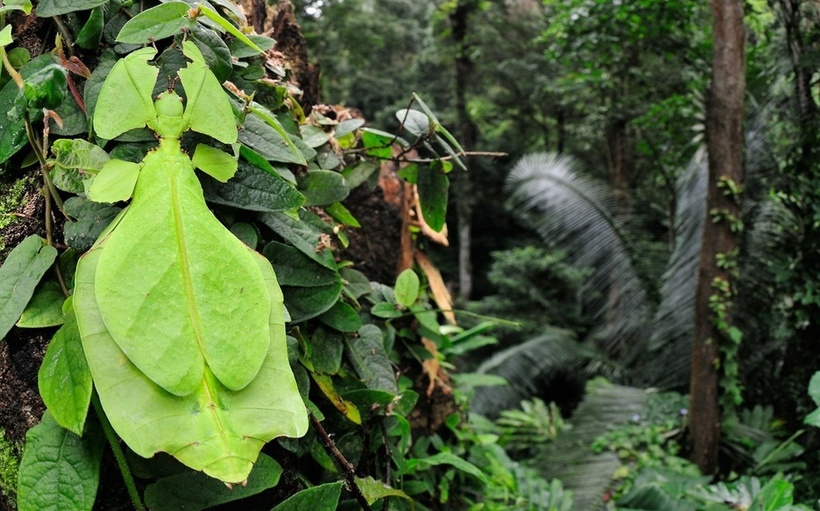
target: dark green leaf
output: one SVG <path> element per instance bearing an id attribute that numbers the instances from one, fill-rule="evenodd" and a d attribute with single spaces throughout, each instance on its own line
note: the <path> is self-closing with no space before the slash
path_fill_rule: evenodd
<path id="1" fill-rule="evenodd" d="M 285 304 L 290 314 L 292 323 L 295 323 L 312 318 L 326 311 L 335 304 L 339 297 L 342 286 L 341 280 L 337 283 L 324 286 L 306 288 L 302 287 L 282 286 Z"/>
<path id="2" fill-rule="evenodd" d="M 248 114 L 245 119 L 243 129 L 239 131 L 239 141 L 249 146 L 268 160 L 287 163 L 306 164 L 304 157 L 293 144 L 294 142 L 280 126 L 274 127 L 264 120 L 257 114 Z M 265 115 L 268 121 L 278 124 L 275 117 Z"/>
<path id="3" fill-rule="evenodd" d="M 437 232 L 441 231 L 445 224 L 448 199 L 449 180 L 440 165 L 435 164 L 425 169 L 419 169 L 418 174 L 418 185 L 419 199 L 424 219 L 430 228 Z"/>
<path id="4" fill-rule="evenodd" d="M 57 124 L 54 120 L 50 121 L 51 133 L 55 135 L 68 136 L 73 136 L 88 132 L 88 121 L 85 114 L 72 96 L 67 98 L 55 111 L 62 121 L 62 127 Z"/>
<path id="5" fill-rule="evenodd" d="M 313 333 L 310 341 L 311 347 L 311 361 L 314 371 L 327 374 L 336 374 L 339 370 L 344 346 L 343 337 L 341 334 L 318 327 Z"/>
<path id="6" fill-rule="evenodd" d="M 397 303 L 405 307 L 409 307 L 414 304 L 418 297 L 420 284 L 418 276 L 412 269 L 405 269 L 397 278 L 394 292 Z"/>
<path id="7" fill-rule="evenodd" d="M 25 129 L 24 110 L 18 106 L 19 89 L 14 81 L 8 81 L 0 92 L 0 115 L 5 116 L 0 124 L 0 163 L 5 161 L 16 153 L 27 144 L 27 139 Z M 54 58 L 49 54 L 44 54 L 28 62 L 20 71 L 21 76 L 26 79 L 34 75 L 44 68 L 54 64 Z M 42 118 L 42 113 L 36 110 L 31 120 L 38 120 Z"/>
<path id="8" fill-rule="evenodd" d="M 103 437 L 96 427 L 88 429 L 82 438 L 63 428 L 46 411 L 40 424 L 30 429 L 26 435 L 26 445 L 19 471 L 17 504 L 19 511 L 90 511 L 95 501 L 99 481 L 101 456 L 103 449 Z"/>
<path id="9" fill-rule="evenodd" d="M 377 317 L 386 319 L 391 318 L 395 318 L 403 316 L 403 312 L 398 310 L 393 303 L 382 302 L 374 305 L 371 309 L 371 314 Z"/>
<path id="10" fill-rule="evenodd" d="M 190 470 L 164 478 L 146 488 L 145 495 L 145 503 L 153 511 L 173 511 L 184 510 L 197 511 L 252 496 L 277 485 L 282 472 L 280 465 L 266 454 L 260 454 L 248 478 L 246 485 L 236 485 L 230 488 L 220 481 L 202 473 Z"/>
<path id="11" fill-rule="evenodd" d="M 257 51 L 238 39 L 233 38 L 229 41 L 227 45 L 234 58 L 241 58 L 252 57 L 260 54 Z M 270 49 L 275 45 L 276 41 L 270 37 L 254 34 L 249 34 L 247 37 L 258 47 L 265 52 Z"/>
<path id="12" fill-rule="evenodd" d="M 362 227 L 358 221 L 347 208 L 338 202 L 330 205 L 325 208 L 326 213 L 339 222 L 346 226 L 355 228 Z"/>
<path id="13" fill-rule="evenodd" d="M 364 416 L 379 415 L 383 416 L 387 414 L 390 405 L 396 397 L 394 394 L 382 390 L 364 389 L 358 389 L 350 391 L 344 392 L 342 398 L 354 404 Z"/>
<path id="14" fill-rule="evenodd" d="M 201 180 L 206 200 L 213 203 L 251 211 L 270 212 L 293 209 L 303 204 L 305 198 L 295 188 L 276 173 L 270 173 L 256 167 L 240 159 L 238 163 L 238 170 L 232 179 L 224 184 L 209 176 L 202 176 Z"/>
<path id="15" fill-rule="evenodd" d="M 99 48 L 102 37 L 102 33 L 104 25 L 104 11 L 102 6 L 93 9 L 88 19 L 78 34 L 74 44 L 84 49 L 93 50 Z"/>
<path id="16" fill-rule="evenodd" d="M 93 9 L 108 3 L 108 0 L 41 0 L 37 5 L 36 13 L 39 18 L 43 18 L 52 17 L 78 11 Z"/>
<path id="17" fill-rule="evenodd" d="M 299 179 L 299 189 L 305 197 L 305 206 L 321 206 L 344 200 L 348 195 L 350 191 L 343 176 L 339 173 L 334 171 L 320 170 L 310 171 Z"/>
<path id="18" fill-rule="evenodd" d="M 92 392 L 92 378 L 86 359 L 74 314 L 70 312 L 65 323 L 52 338 L 47 350 L 38 374 L 38 386 L 43 400 L 54 419 L 62 426 L 78 436 L 82 435 L 83 430 Z"/>
<path id="19" fill-rule="evenodd" d="M 258 230 L 254 225 L 244 222 L 237 222 L 231 225 L 230 230 L 237 238 L 249 247 L 255 250 L 259 242 L 259 234 Z"/>
<path id="20" fill-rule="evenodd" d="M 359 377 L 368 388 L 387 391 L 394 394 L 399 393 L 394 372 L 392 365 L 384 349 L 384 344 L 381 330 L 376 325 L 365 325 L 360 329 L 357 337 L 348 336 L 346 339 L 348 356 Z"/>
<path id="21" fill-rule="evenodd" d="M 114 51 L 109 48 L 102 53 L 90 79 L 87 80 L 84 87 L 84 99 L 86 104 L 87 118 L 92 120 L 94 109 L 98 99 L 100 90 L 105 79 L 118 60 Z"/>
<path id="22" fill-rule="evenodd" d="M 62 325 L 64 322 L 62 307 L 65 297 L 58 283 L 53 280 L 47 280 L 40 283 L 31 299 L 16 325 L 22 328 L 42 328 Z"/>
<path id="23" fill-rule="evenodd" d="M 51 246 L 45 245 L 45 240 L 33 234 L 25 239 L 9 253 L 0 270 L 0 339 L 3 339 L 18 320 L 31 299 L 36 287 L 45 273 L 52 265 L 57 255 L 57 250 Z"/>
<path id="24" fill-rule="evenodd" d="M 207 65 L 221 83 L 229 78 L 233 68 L 231 57 L 231 53 L 228 47 L 219 35 L 213 30 L 201 26 L 197 24 L 191 30 L 188 37 L 194 42 L 201 52 Z"/>
<path id="25" fill-rule="evenodd" d="M 319 316 L 318 320 L 330 327 L 342 332 L 357 332 L 362 325 L 362 322 L 357 311 L 352 307 L 346 303 L 339 301 L 327 311 Z"/>
<path id="26" fill-rule="evenodd" d="M 145 44 L 175 35 L 181 31 L 183 27 L 191 28 L 197 23 L 186 16 L 190 7 L 186 2 L 170 2 L 147 9 L 135 16 L 124 25 L 117 36 L 117 41 L 122 43 Z"/>
<path id="27" fill-rule="evenodd" d="M 53 63 L 40 70 L 25 79 L 24 86 L 22 92 L 30 108 L 39 108 L 56 109 L 64 100 L 67 93 L 67 73 L 65 69 L 55 63 Z"/>
<path id="28" fill-rule="evenodd" d="M 299 221 L 281 212 L 267 213 L 260 215 L 260 220 L 275 232 L 307 256 L 325 267 L 335 271 L 337 267 L 333 254 L 330 250 L 325 250 L 320 238 L 324 233 L 307 221 L 309 216 L 315 214 L 305 211 L 301 211 Z"/>
<path id="29" fill-rule="evenodd" d="M 85 252 L 91 247 L 100 234 L 119 213 L 121 209 L 117 207 L 92 202 L 80 197 L 72 197 L 66 201 L 64 207 L 67 214 L 76 219 L 76 221 L 67 221 L 64 226 L 64 233 L 66 242 L 70 247 L 78 252 Z"/>
<path id="30" fill-rule="evenodd" d="M 294 247 L 276 242 L 270 242 L 265 246 L 263 253 L 271 262 L 275 269 L 279 284 L 285 286 L 313 287 L 334 285 L 342 280 L 337 272 L 319 264 L 314 260 L 308 257 Z"/>
<path id="31" fill-rule="evenodd" d="M 377 163 L 371 160 L 365 160 L 345 168 L 342 173 L 350 189 L 354 189 L 369 179 L 372 174 L 380 168 Z"/>
<path id="32" fill-rule="evenodd" d="M 357 299 L 362 296 L 371 292 L 372 290 L 369 279 L 365 275 L 358 271 L 350 268 L 343 268 L 338 271 L 344 280 L 346 293 L 353 299 Z"/>
<path id="33" fill-rule="evenodd" d="M 100 147 L 81 139 L 58 139 L 52 145 L 52 151 L 56 157 L 55 166 L 52 172 L 52 180 L 59 189 L 73 193 L 79 193 L 84 192 L 83 180 L 97 174 L 110 159 L 109 155 Z"/>
<path id="34" fill-rule="evenodd" d="M 341 494 L 342 482 L 334 482 L 308 488 L 297 493 L 275 507 L 271 511 L 335 511 Z"/>
<path id="35" fill-rule="evenodd" d="M 322 129 L 320 127 L 309 124 L 300 126 L 302 141 L 311 148 L 316 148 L 321 146 L 328 142 L 329 138 L 328 134 Z"/>

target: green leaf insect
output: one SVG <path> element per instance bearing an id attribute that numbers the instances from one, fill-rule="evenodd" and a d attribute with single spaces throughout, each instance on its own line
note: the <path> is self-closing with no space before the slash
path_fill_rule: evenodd
<path id="1" fill-rule="evenodd" d="M 136 453 L 147 458 L 163 450 L 192 468 L 229 483 L 245 482 L 263 444 L 278 436 L 299 437 L 307 431 L 307 415 L 287 359 L 282 293 L 271 264 L 232 235 L 209 211 L 191 159 L 181 149 L 179 138 L 188 128 L 228 144 L 236 142 L 238 132 L 228 99 L 197 48 L 190 42 L 183 43 L 183 52 L 192 62 L 178 72 L 187 97 L 186 106 L 175 92 L 162 93 L 154 103 L 150 98 L 158 70 L 147 62 L 157 52 L 151 48 L 137 50 L 116 64 L 103 85 L 95 110 L 94 127 L 100 137 L 112 139 L 129 130 L 148 126 L 160 137 L 160 145 L 138 165 L 108 162 L 88 189 L 90 199 L 108 203 L 133 197 L 130 205 L 117 217 L 78 264 L 74 301 L 83 347 L 103 407 L 114 429 Z M 234 173 L 224 168 L 237 160 L 206 145 L 207 149 L 193 161 L 217 179 L 226 180 Z"/>

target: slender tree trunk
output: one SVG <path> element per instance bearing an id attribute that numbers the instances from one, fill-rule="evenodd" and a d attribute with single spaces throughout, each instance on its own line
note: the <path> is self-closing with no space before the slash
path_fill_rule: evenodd
<path id="1" fill-rule="evenodd" d="M 707 218 L 705 223 L 697 287 L 691 382 L 690 428 L 693 460 L 705 474 L 713 474 L 717 465 L 720 434 L 719 378 L 720 344 L 726 336 L 727 325 L 731 324 L 731 273 L 724 267 L 718 267 L 717 254 L 729 255 L 735 253 L 738 244 L 731 220 L 740 216 L 739 199 L 736 195 L 726 193 L 726 183 L 733 182 L 740 186 L 743 178 L 743 100 L 745 85 L 745 61 L 743 11 L 743 0 L 712 0 L 713 24 L 713 66 L 707 116 L 707 135 L 709 167 L 709 187 L 707 201 Z M 711 306 L 715 297 L 728 307 L 720 319 Z"/>
<path id="2" fill-rule="evenodd" d="M 458 129 L 459 141 L 466 150 L 474 149 L 477 137 L 477 128 L 471 119 L 467 110 L 466 91 L 474 66 L 469 54 L 469 46 L 467 38 L 469 16 L 478 8 L 477 0 L 462 0 L 457 3 L 449 18 L 456 50 L 455 65 L 455 105 L 458 121 Z M 456 203 L 459 250 L 459 298 L 464 301 L 468 300 L 472 291 L 471 237 L 471 220 L 473 208 L 472 189 L 469 174 L 461 173 L 454 182 L 454 191 Z"/>
<path id="3" fill-rule="evenodd" d="M 564 151 L 565 145 L 565 113 L 563 109 L 560 109 L 556 116 L 556 152 L 561 155 Z"/>

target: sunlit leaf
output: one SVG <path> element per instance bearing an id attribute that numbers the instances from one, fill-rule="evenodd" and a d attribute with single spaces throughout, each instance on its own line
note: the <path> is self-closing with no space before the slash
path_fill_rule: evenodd
<path id="1" fill-rule="evenodd" d="M 144 44 L 163 39 L 179 33 L 183 27 L 193 27 L 196 22 L 187 17 L 190 6 L 183 2 L 172 1 L 147 9 L 130 19 L 122 28 L 117 37 L 117 43 Z"/>
<path id="2" fill-rule="evenodd" d="M 150 122 L 156 122 L 156 114 L 152 99 L 152 92 L 159 69 L 147 63 L 156 53 L 156 49 L 147 47 L 133 52 L 115 64 L 102 85 L 94 110 L 94 129 L 99 136 L 105 139 L 112 139 L 127 131 L 143 127 Z"/>

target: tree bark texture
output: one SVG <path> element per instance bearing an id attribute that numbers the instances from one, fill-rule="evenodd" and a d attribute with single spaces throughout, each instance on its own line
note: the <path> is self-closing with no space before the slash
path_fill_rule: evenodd
<path id="1" fill-rule="evenodd" d="M 721 414 L 719 402 L 720 341 L 726 335 L 716 327 L 709 300 L 719 292 L 714 284 L 722 283 L 731 284 L 731 275 L 726 269 L 718 268 L 717 254 L 731 254 L 738 245 L 736 234 L 731 229 L 731 217 L 739 218 L 740 210 L 737 197 L 725 194 L 725 187 L 718 187 L 721 180 L 729 179 L 740 185 L 743 178 L 743 100 L 745 85 L 745 37 L 742 0 L 712 0 L 713 24 L 713 64 L 707 116 L 707 135 L 709 167 L 709 187 L 707 201 L 707 216 L 704 229 L 697 288 L 691 379 L 690 431 L 693 462 L 706 474 L 713 474 L 717 466 Z M 731 286 L 725 298 L 731 301 Z M 720 214 L 720 220 L 714 221 L 715 213 Z"/>
<path id="2" fill-rule="evenodd" d="M 474 68 L 469 52 L 469 45 L 467 40 L 468 22 L 470 16 L 478 7 L 476 0 L 462 0 L 457 3 L 449 18 L 456 52 L 455 63 L 455 106 L 457 115 L 459 141 L 466 150 L 473 150 L 477 139 L 477 128 L 470 117 L 467 109 L 466 90 Z M 454 181 L 454 187 L 458 227 L 459 255 L 459 298 L 464 301 L 468 300 L 472 292 L 471 231 L 473 204 L 469 174 L 462 173 Z"/>

